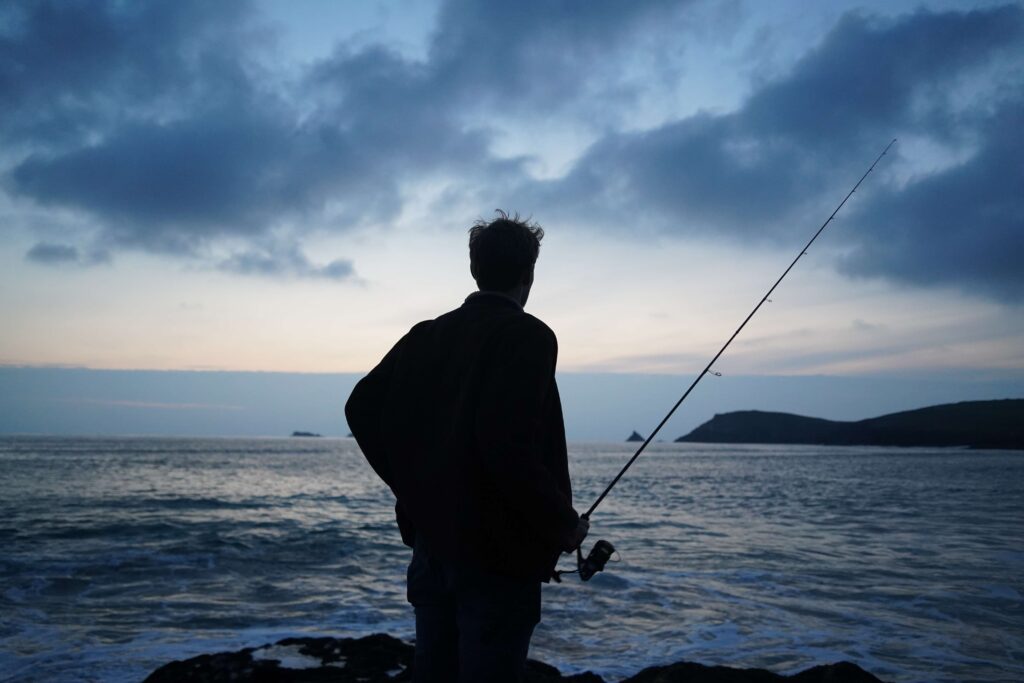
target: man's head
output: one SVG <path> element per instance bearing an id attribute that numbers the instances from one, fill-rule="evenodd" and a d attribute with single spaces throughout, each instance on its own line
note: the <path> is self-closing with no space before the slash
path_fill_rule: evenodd
<path id="1" fill-rule="evenodd" d="M 518 214 L 511 215 L 498 209 L 498 217 L 491 222 L 478 220 L 469 231 L 469 241 L 471 272 L 480 290 L 502 292 L 518 297 L 524 305 L 533 280 L 534 266 L 539 253 L 540 243 L 544 235 L 543 229 L 532 221 L 520 219 Z"/>

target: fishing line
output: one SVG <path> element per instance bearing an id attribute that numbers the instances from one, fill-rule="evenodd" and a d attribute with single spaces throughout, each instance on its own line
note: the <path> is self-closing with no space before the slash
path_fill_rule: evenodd
<path id="1" fill-rule="evenodd" d="M 801 250 L 781 275 L 768 290 L 725 343 L 697 376 L 675 404 L 608 485 L 582 517 L 589 520 L 591 515 L 646 448 L 702 379 L 709 373 L 720 377 L 720 373 L 710 370 L 713 366 L 766 301 L 770 301 L 770 296 L 801 258 L 806 255 L 809 248 L 834 218 L 896 141 L 895 137 L 884 149 Z M 600 539 L 585 561 L 579 548 L 577 548 L 577 561 L 581 578 L 586 581 L 595 573 L 603 568 L 605 563 L 614 550 L 609 542 Z M 557 572 L 555 578 L 560 574 L 569 572 Z"/>

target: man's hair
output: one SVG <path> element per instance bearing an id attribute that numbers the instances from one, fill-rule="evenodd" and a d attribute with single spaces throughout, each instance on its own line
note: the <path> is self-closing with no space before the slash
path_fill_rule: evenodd
<path id="1" fill-rule="evenodd" d="M 469 229 L 469 245 L 471 266 L 479 289 L 505 291 L 511 289 L 524 280 L 536 262 L 544 232 L 539 225 L 528 219 L 521 219 L 517 212 L 511 215 L 499 209 L 497 218 L 490 222 L 480 219 Z"/>

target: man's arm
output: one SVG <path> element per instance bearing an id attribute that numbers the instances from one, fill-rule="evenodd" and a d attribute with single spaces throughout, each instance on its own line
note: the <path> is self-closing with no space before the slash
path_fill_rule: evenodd
<path id="1" fill-rule="evenodd" d="M 384 441 L 381 426 L 387 396 L 395 363 L 406 337 L 403 337 L 371 371 L 356 384 L 345 406 L 346 418 L 350 429 L 365 457 L 376 473 L 393 489 L 393 482 L 384 445 Z"/>
<path id="2" fill-rule="evenodd" d="M 370 373 L 357 383 L 345 406 L 346 417 L 350 429 L 365 457 L 378 476 L 394 491 L 394 486 L 381 428 L 386 400 L 395 364 L 407 335 L 399 341 Z M 411 548 L 415 544 L 415 529 L 397 499 L 395 509 L 397 521 L 403 542 Z"/>
<path id="3" fill-rule="evenodd" d="M 557 343 L 553 333 L 540 323 L 526 325 L 502 345 L 489 372 L 485 375 L 477 411 L 476 431 L 485 470 L 506 501 L 549 546 L 564 550 L 569 549 L 575 538 L 580 518 L 561 490 L 553 473 L 544 465 L 541 437 L 544 425 L 546 401 L 552 388 L 557 352 Z"/>

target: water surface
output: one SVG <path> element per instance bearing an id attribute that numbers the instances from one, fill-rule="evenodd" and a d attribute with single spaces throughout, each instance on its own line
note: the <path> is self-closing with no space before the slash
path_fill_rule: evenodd
<path id="1" fill-rule="evenodd" d="M 1024 452 L 660 444 L 643 456 L 594 516 L 591 541 L 605 537 L 618 547 L 620 561 L 586 585 L 575 580 L 545 587 L 544 619 L 535 636 L 530 654 L 569 671 L 591 669 L 614 681 L 649 665 L 682 659 L 791 672 L 846 658 L 892 682 L 1024 681 Z M 295 634 L 359 635 L 381 631 L 410 639 L 414 626 L 404 596 L 404 569 L 411 551 L 401 545 L 393 521 L 390 494 L 346 439 L 0 438 L 0 681 L 137 681 L 165 661 L 223 649 L 253 646 Z M 627 444 L 578 444 L 569 447 L 578 507 L 585 508 L 633 452 Z"/>

